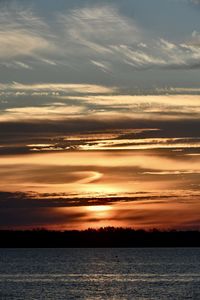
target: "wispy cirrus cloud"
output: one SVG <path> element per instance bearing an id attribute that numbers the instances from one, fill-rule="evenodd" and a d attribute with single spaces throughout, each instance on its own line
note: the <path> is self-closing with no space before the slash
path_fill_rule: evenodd
<path id="1" fill-rule="evenodd" d="M 56 68 L 60 65 L 67 67 L 71 67 L 75 70 L 83 72 L 92 66 L 98 70 L 105 72 L 115 72 L 122 71 L 121 67 L 145 70 L 146 69 L 192 69 L 199 68 L 200 51 L 199 50 L 199 35 L 197 31 L 191 32 L 191 38 L 187 40 L 177 41 L 171 41 L 164 38 L 159 38 L 155 36 L 149 35 L 148 30 L 140 27 L 133 18 L 129 18 L 121 13 L 116 6 L 108 5 L 89 6 L 81 7 L 57 14 L 53 14 L 53 20 L 48 20 L 39 16 L 30 9 L 18 6 L 13 8 L 11 4 L 11 7 L 2 9 L 0 15 L 0 40 L 1 44 L 0 55 L 1 63 L 10 68 L 18 68 L 31 69 L 34 65 L 36 68 L 38 59 L 41 64 L 46 64 Z"/>
<path id="2" fill-rule="evenodd" d="M 79 9 L 72 10 L 69 14 L 60 14 L 58 17 L 63 29 L 63 34 L 68 38 L 70 37 L 72 43 L 76 42 L 76 43 L 86 47 L 86 49 L 90 49 L 92 52 L 90 53 L 112 54 L 112 50 L 110 47 L 110 45 L 127 43 L 128 39 L 130 44 L 137 42 L 140 38 L 141 33 L 134 21 L 124 16 L 120 15 L 119 11 L 114 7 L 107 5 L 103 5 L 101 6 L 87 7 Z"/>
<path id="3" fill-rule="evenodd" d="M 16 61 L 20 58 L 24 59 L 25 57 L 34 58 L 38 58 L 44 53 L 48 54 L 55 50 L 56 47 L 50 41 L 50 34 L 48 30 L 48 25 L 33 13 L 31 9 L 17 5 L 11 4 L 11 6 L 5 7 L 1 6 L 0 17 L 0 41 L 1 45 L 0 52 L 0 58 L 2 63 L 12 66 L 10 60 L 12 60 L 12 65 L 15 66 L 18 64 L 18 66 L 24 67 L 27 65 L 23 62 Z"/>
<path id="4" fill-rule="evenodd" d="M 110 6 L 101 7 L 79 9 L 75 10 L 69 15 L 63 15 L 59 17 L 63 27 L 66 28 L 65 33 L 68 41 L 69 37 L 73 47 L 74 42 L 83 46 L 82 51 L 89 53 L 92 59 L 91 62 L 104 71 L 118 68 L 121 64 L 130 66 L 136 69 L 167 68 L 198 68 L 200 53 L 195 41 L 199 36 L 192 34 L 193 45 L 188 44 L 187 41 L 177 42 L 172 42 L 162 38 L 149 38 L 147 32 L 136 24 L 133 19 L 129 19 L 123 16 L 114 8 Z M 77 46 L 77 55 L 80 55 Z"/>

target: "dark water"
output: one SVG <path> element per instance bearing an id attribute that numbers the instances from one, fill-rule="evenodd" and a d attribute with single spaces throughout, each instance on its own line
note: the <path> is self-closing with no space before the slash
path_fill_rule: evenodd
<path id="1" fill-rule="evenodd" d="M 50 299 L 54 300 L 59 299 L 125 299 L 157 299 L 161 300 L 168 299 L 200 299 L 200 249 L 0 249 L 0 299 L 23 299 L 27 300 Z"/>

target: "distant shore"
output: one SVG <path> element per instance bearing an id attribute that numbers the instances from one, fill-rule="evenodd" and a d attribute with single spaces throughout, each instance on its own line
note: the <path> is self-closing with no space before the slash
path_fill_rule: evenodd
<path id="1" fill-rule="evenodd" d="M 200 231 L 168 231 L 150 230 L 152 231 L 137 230 L 126 228 L 119 228 L 107 227 L 109 228 L 91 229 L 80 231 L 75 230 L 69 231 L 53 231 L 38 229 L 25 231 L 7 230 L 0 230 L 0 247 L 3 248 L 72 248 L 78 247 L 82 248 L 113 247 L 200 247 Z"/>

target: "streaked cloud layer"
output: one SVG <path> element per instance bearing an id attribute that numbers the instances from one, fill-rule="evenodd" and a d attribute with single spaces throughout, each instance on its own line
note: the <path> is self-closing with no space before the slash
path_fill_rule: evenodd
<path id="1" fill-rule="evenodd" d="M 200 56 L 199 1 L 149 1 L 129 0 L 121 1 L 77 0 L 73 1 L 51 0 L 28 1 L 0 1 L 0 196 L 0 228 L 30 228 L 42 226 L 55 229 L 81 228 L 105 226 L 129 226 L 137 228 L 200 228 L 199 209 L 200 139 L 199 135 L 200 121 L 200 75 Z"/>
<path id="2" fill-rule="evenodd" d="M 103 81 L 103 73 L 107 73 L 114 77 L 112 81 L 116 81 L 119 72 L 126 77 L 126 71 L 129 74 L 138 70 L 175 70 L 183 69 L 186 70 L 199 69 L 199 60 L 200 56 L 199 47 L 199 36 L 198 27 L 189 33 L 183 34 L 179 39 L 175 40 L 173 36 L 167 37 L 161 32 L 158 36 L 152 32 L 151 28 L 146 28 L 134 17 L 124 14 L 115 2 L 111 1 L 109 3 L 96 1 L 91 5 L 83 2 L 80 6 L 78 1 L 74 8 L 69 8 L 59 11 L 59 3 L 57 10 L 51 13 L 51 19 L 41 13 L 38 15 L 38 4 L 28 1 L 26 5 L 22 5 L 18 2 L 11 2 L 7 5 L 1 4 L 0 22 L 1 28 L 0 34 L 1 48 L 0 53 L 1 65 L 7 68 L 16 69 L 24 69 L 30 72 L 33 69 L 42 69 L 42 73 L 45 77 L 46 68 L 55 69 L 66 72 L 69 70 L 78 76 L 79 72 L 82 76 L 86 71 L 99 76 Z M 131 6 L 131 9 L 137 11 L 137 4 L 130 4 L 128 0 L 124 7 Z M 180 1 L 179 8 L 184 9 L 185 4 Z M 169 0 L 169 3 L 175 10 L 176 6 Z M 189 10 L 189 17 L 191 13 Z"/>

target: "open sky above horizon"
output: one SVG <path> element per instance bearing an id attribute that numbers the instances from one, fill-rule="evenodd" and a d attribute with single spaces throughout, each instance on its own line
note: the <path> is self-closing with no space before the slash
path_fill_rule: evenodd
<path id="1" fill-rule="evenodd" d="M 0 0 L 0 216 L 0 229 L 11 228 L 19 229 L 41 227 L 52 229 L 82 229 L 90 227 L 117 226 L 140 228 L 179 229 L 200 229 L 200 63 L 200 0 L 75 0 L 71 1 L 55 0 Z"/>

